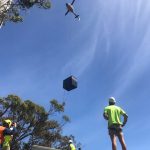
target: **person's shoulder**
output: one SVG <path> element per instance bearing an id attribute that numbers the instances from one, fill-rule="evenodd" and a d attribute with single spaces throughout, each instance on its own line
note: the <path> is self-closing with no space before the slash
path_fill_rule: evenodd
<path id="1" fill-rule="evenodd" d="M 5 130 L 5 127 L 4 126 L 0 126 L 0 132 Z"/>
<path id="2" fill-rule="evenodd" d="M 105 107 L 105 110 L 111 110 L 115 108 L 114 106 L 116 105 L 109 105 Z"/>
<path id="3" fill-rule="evenodd" d="M 120 106 L 116 106 L 120 109 L 124 109 Z"/>
<path id="4" fill-rule="evenodd" d="M 121 110 L 122 108 L 120 106 L 114 105 L 115 108 Z"/>
<path id="5" fill-rule="evenodd" d="M 121 106 L 116 106 L 116 110 L 117 109 L 120 111 L 124 112 L 123 108 L 119 107 Z"/>
<path id="6" fill-rule="evenodd" d="M 119 106 L 115 105 L 110 105 L 109 104 L 108 109 L 117 110 L 121 110 L 121 108 Z"/>
<path id="7" fill-rule="evenodd" d="M 108 109 L 109 107 L 110 106 L 105 106 L 104 110 L 105 109 Z"/>
<path id="8" fill-rule="evenodd" d="M 114 107 L 119 108 L 120 108 L 120 106 L 114 105 Z"/>

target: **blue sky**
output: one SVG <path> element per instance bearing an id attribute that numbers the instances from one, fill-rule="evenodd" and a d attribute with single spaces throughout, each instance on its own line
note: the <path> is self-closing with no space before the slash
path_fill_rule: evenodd
<path id="1" fill-rule="evenodd" d="M 129 114 L 129 120 L 124 129 L 124 134 L 128 149 L 135 150 L 149 150 L 150 128 L 149 114 L 150 80 L 150 71 L 149 67 L 150 63 L 150 1 L 146 0 L 95 0 L 94 2 L 89 0 L 83 1 L 76 0 L 75 5 L 76 11 L 81 15 L 81 21 L 76 21 L 71 14 L 65 17 L 65 3 L 70 1 L 64 1 L 52 0 L 52 9 L 48 10 L 37 9 L 35 8 L 24 13 L 24 22 L 19 24 L 7 23 L 5 27 L 0 30 L 0 39 L 1 43 L 0 54 L 0 96 L 6 96 L 9 94 L 16 94 L 23 99 L 30 99 L 46 108 L 50 99 L 55 98 L 61 102 L 66 98 L 66 112 L 71 118 L 72 122 L 64 127 L 64 134 L 71 134 L 75 135 L 77 141 L 81 142 L 83 146 L 83 150 L 111 150 L 111 145 L 107 131 L 107 122 L 103 119 L 102 115 L 104 107 L 108 105 L 108 97 L 113 96 L 117 99 L 117 104 L 123 108 Z M 62 86 L 62 80 L 72 74 L 78 78 L 78 88 L 68 93 L 63 91 Z M 121 149 L 119 143 L 118 144 L 119 149 Z"/>

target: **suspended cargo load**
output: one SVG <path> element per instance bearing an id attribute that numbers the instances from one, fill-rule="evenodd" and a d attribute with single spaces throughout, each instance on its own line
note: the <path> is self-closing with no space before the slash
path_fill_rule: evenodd
<path id="1" fill-rule="evenodd" d="M 71 76 L 69 77 L 64 80 L 63 81 L 63 88 L 68 91 L 70 91 L 76 88 L 77 88 L 77 79 L 73 76 Z"/>
<path id="2" fill-rule="evenodd" d="M 9 9 L 11 6 L 13 0 L 0 0 L 0 29 L 3 24 L 5 20 L 6 14 Z"/>

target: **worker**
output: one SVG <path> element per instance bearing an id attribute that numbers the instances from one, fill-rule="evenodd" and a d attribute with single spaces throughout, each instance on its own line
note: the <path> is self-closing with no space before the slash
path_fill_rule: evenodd
<path id="1" fill-rule="evenodd" d="M 3 132 L 1 138 L 2 136 L 2 143 L 1 141 L 2 146 L 2 150 L 10 150 L 10 146 L 13 136 L 16 132 L 16 123 L 12 123 L 12 121 L 8 119 L 7 119 L 3 121 Z"/>
<path id="2" fill-rule="evenodd" d="M 76 150 L 75 146 L 74 145 L 72 140 L 69 140 L 69 150 Z"/>
<path id="3" fill-rule="evenodd" d="M 2 125 L 0 125 L 0 150 L 2 150 L 2 144 L 4 140 L 3 133 L 3 132 L 5 129 L 6 128 Z"/>
<path id="4" fill-rule="evenodd" d="M 112 150 L 117 150 L 117 145 L 116 138 L 117 136 L 122 147 L 122 150 L 127 150 L 123 134 L 122 129 L 122 127 L 124 127 L 127 121 L 128 117 L 128 116 L 125 111 L 121 108 L 115 105 L 116 103 L 116 101 L 114 97 L 110 97 L 109 100 L 109 106 L 105 107 L 103 115 L 106 120 L 108 120 L 108 128 L 109 134 L 112 144 Z M 123 116 L 123 124 L 121 121 L 121 116 Z"/>

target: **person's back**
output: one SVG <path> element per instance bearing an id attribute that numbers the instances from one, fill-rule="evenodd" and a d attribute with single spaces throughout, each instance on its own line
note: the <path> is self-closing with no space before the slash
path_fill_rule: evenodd
<path id="1" fill-rule="evenodd" d="M 127 115 L 123 109 L 117 106 L 115 106 L 116 101 L 115 100 L 112 96 L 110 99 L 109 97 L 109 106 L 105 107 L 103 116 L 104 116 L 105 119 L 108 120 L 108 127 L 109 133 L 112 143 L 112 149 L 115 150 L 117 149 L 116 140 L 116 136 L 118 137 L 122 147 L 122 150 L 126 150 L 126 147 L 122 131 L 122 127 L 126 124 L 128 116 Z M 124 119 L 122 124 L 121 117 L 122 115 L 124 118 Z"/>
<path id="2" fill-rule="evenodd" d="M 75 146 L 74 145 L 72 140 L 69 140 L 69 150 L 76 150 Z"/>
<path id="3" fill-rule="evenodd" d="M 70 144 L 71 150 L 76 150 L 74 145 L 72 144 Z"/>
<path id="4" fill-rule="evenodd" d="M 108 122 L 108 126 L 112 126 L 110 125 L 114 124 L 122 125 L 121 119 L 121 115 L 124 115 L 125 113 L 121 108 L 115 105 L 110 105 L 106 107 L 105 108 L 104 113 L 107 113 L 108 117 L 109 115 Z"/>

